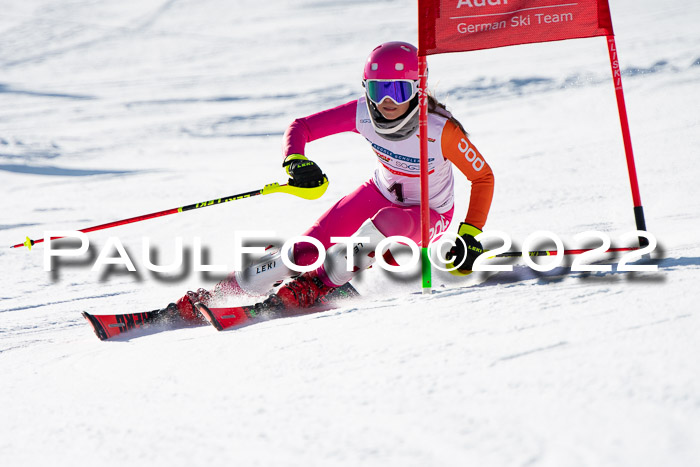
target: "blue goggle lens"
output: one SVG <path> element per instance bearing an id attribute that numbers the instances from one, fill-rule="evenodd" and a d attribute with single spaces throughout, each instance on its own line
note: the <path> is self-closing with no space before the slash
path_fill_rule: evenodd
<path id="1" fill-rule="evenodd" d="M 397 104 L 402 104 L 410 100 L 414 95 L 414 84 L 410 81 L 383 81 L 367 80 L 365 84 L 367 95 L 371 101 L 378 104 L 383 100 L 388 97 Z"/>

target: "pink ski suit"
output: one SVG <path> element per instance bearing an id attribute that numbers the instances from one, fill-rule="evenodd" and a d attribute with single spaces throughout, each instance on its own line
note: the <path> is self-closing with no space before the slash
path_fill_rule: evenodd
<path id="1" fill-rule="evenodd" d="M 303 234 L 318 239 L 327 248 L 331 246 L 330 236 L 352 236 L 366 219 L 371 219 L 379 231 L 386 236 L 403 235 L 420 244 L 420 216 L 419 141 L 418 132 L 403 141 L 395 141 L 384 138 L 375 132 L 364 97 L 337 107 L 295 120 L 286 131 L 284 141 L 284 156 L 304 153 L 305 143 L 342 132 L 356 132 L 365 137 L 371 145 L 377 159 L 377 166 L 373 178 L 341 199 L 325 213 Z M 486 220 L 493 196 L 494 178 L 489 166 L 461 129 L 446 117 L 437 113 L 428 113 L 428 127 L 429 181 L 431 237 L 447 230 L 454 213 L 454 185 L 452 165 L 456 166 L 472 183 L 470 200 L 465 222 L 482 229 Z M 295 263 L 302 265 L 312 264 L 317 258 L 316 248 L 307 243 L 298 243 L 294 250 Z"/>

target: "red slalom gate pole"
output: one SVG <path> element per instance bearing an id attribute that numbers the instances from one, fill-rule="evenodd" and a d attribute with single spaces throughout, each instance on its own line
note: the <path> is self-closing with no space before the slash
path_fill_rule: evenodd
<path id="1" fill-rule="evenodd" d="M 622 84 L 621 73 L 615 40 L 613 35 L 607 35 L 607 41 L 612 73 L 613 78 L 620 121 L 626 158 L 629 178 L 630 182 L 633 200 L 635 221 L 637 230 L 646 231 L 646 226 L 639 188 L 634 157 L 626 108 Z M 648 240 L 643 237 L 639 237 L 640 247 L 648 246 Z"/>
<path id="2" fill-rule="evenodd" d="M 418 59 L 419 69 L 419 128 L 420 150 L 419 156 L 420 166 L 420 201 L 421 223 L 421 255 L 422 289 L 424 294 L 428 294 L 432 293 L 432 275 L 428 247 L 430 240 L 430 233 L 429 181 L 428 162 L 428 127 L 427 123 L 428 117 L 427 100 L 428 102 L 427 83 L 427 57 L 419 55 Z"/>

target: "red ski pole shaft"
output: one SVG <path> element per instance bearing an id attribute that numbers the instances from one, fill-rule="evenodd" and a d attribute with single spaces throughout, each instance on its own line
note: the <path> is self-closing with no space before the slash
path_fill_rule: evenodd
<path id="1" fill-rule="evenodd" d="M 559 254 L 558 250 L 540 250 L 536 251 L 525 252 L 530 256 L 555 256 Z M 595 249 L 569 249 L 562 252 L 563 255 L 573 255 L 582 254 Z M 495 257 L 521 257 L 524 253 L 520 251 L 511 251 L 495 255 Z M 640 247 L 620 247 L 618 248 L 611 248 L 605 251 L 605 253 L 628 251 L 638 250 Z"/>
<path id="2" fill-rule="evenodd" d="M 227 202 L 262 194 L 263 189 L 259 190 L 203 202 L 177 208 L 174 208 L 148 214 L 142 215 L 120 220 L 98 225 L 78 230 L 80 232 L 86 233 L 138 222 L 146 220 L 178 213 L 194 209 L 211 206 Z M 26 246 L 29 248 L 34 245 L 45 241 L 45 237 L 33 240 L 28 237 L 26 241 L 12 246 L 11 248 L 16 248 Z M 56 240 L 64 237 L 52 237 L 48 240 Z"/>
<path id="3" fill-rule="evenodd" d="M 302 188 L 289 185 L 281 185 L 278 183 L 269 184 L 261 189 L 238 194 L 179 207 L 102 224 L 78 230 L 80 232 L 86 233 L 142 221 L 150 219 L 220 204 L 260 195 L 275 193 L 279 192 L 291 194 L 306 199 L 316 199 L 323 195 L 327 188 L 328 183 L 327 178 L 322 186 L 311 188 Z M 10 248 L 18 248 L 24 246 L 30 249 L 35 244 L 44 242 L 45 238 L 33 240 L 27 237 L 25 242 L 14 245 Z M 64 237 L 52 237 L 48 240 L 55 240 Z"/>

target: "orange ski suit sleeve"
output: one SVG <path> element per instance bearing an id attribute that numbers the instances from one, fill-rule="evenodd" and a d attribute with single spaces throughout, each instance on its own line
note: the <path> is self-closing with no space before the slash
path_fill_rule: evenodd
<path id="1" fill-rule="evenodd" d="M 443 130 L 441 145 L 444 157 L 453 163 L 467 178 L 471 183 L 471 193 L 467 215 L 464 222 L 480 229 L 485 225 L 492 201 L 494 189 L 494 178 L 492 170 L 483 157 L 461 129 L 448 119 Z"/>

